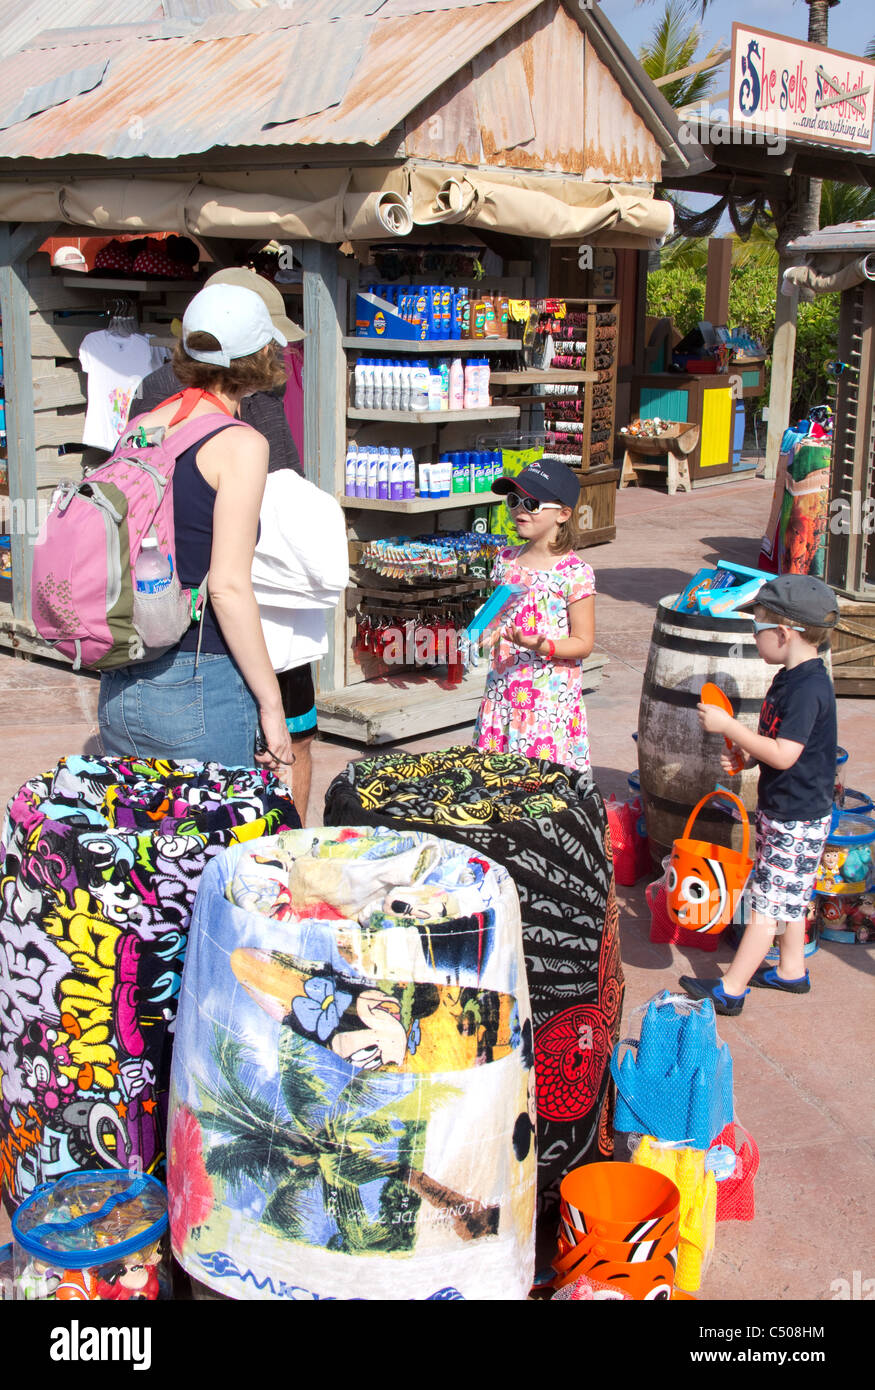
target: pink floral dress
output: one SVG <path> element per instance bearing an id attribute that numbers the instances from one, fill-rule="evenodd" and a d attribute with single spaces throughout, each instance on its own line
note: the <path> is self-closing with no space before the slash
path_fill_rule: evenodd
<path id="1" fill-rule="evenodd" d="M 580 660 L 550 659 L 502 638 L 492 651 L 492 663 L 474 734 L 474 745 L 486 751 L 520 753 L 532 758 L 544 758 L 586 773 L 591 768 Z M 569 605 L 595 593 L 594 570 L 572 552 L 561 557 L 552 570 L 531 569 L 520 558 L 524 547 L 502 549 L 493 569 L 492 582 L 524 585 L 526 590 L 508 612 L 506 620 L 530 634 L 539 633 L 558 642 L 569 635 Z"/>

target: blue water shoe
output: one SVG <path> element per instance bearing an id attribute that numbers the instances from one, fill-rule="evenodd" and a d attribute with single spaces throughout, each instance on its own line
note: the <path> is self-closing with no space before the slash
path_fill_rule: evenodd
<path id="1" fill-rule="evenodd" d="M 745 990 L 743 995 L 739 996 L 728 995 L 724 992 L 722 979 L 698 979 L 694 977 L 681 976 L 678 983 L 688 995 L 695 999 L 711 998 L 716 1014 L 728 1016 L 738 1016 L 742 1011 L 745 997 L 750 990 Z"/>

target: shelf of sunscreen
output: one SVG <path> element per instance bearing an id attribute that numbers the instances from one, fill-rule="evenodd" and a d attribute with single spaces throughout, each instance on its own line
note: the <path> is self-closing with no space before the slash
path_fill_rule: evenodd
<path id="1" fill-rule="evenodd" d="M 356 296 L 355 326 L 357 338 L 397 337 L 414 340 L 507 339 L 512 300 L 505 295 L 443 285 L 426 285 L 370 284 Z"/>
<path id="2" fill-rule="evenodd" d="M 493 481 L 502 474 L 502 455 L 500 450 L 467 450 L 443 452 L 436 459 L 417 462 L 412 449 L 385 445 L 360 445 L 350 442 L 345 463 L 345 497 L 376 501 L 399 502 L 417 499 L 440 499 L 473 494 L 491 494 Z"/>
<path id="3" fill-rule="evenodd" d="M 491 406 L 489 361 L 486 357 L 424 359 L 382 359 L 361 357 L 357 360 L 353 372 L 352 407 L 356 410 L 414 414 L 487 410 Z"/>

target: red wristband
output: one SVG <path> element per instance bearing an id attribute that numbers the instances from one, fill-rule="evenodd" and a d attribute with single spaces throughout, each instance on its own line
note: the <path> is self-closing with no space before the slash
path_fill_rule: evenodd
<path id="1" fill-rule="evenodd" d="M 555 655 L 556 644 L 552 639 L 546 638 L 545 640 L 549 647 L 549 652 L 546 659 L 552 661 Z"/>

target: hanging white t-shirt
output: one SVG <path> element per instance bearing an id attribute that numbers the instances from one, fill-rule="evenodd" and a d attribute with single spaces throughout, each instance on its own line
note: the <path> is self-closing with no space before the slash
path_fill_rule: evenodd
<path id="1" fill-rule="evenodd" d="M 114 449 L 127 424 L 132 397 L 141 380 L 162 364 L 169 355 L 165 348 L 152 345 L 144 334 L 121 335 L 101 330 L 86 335 L 79 347 L 79 360 L 88 377 L 88 401 L 82 443 L 109 451 Z"/>

